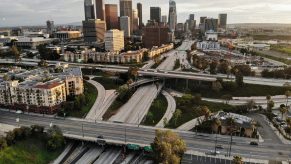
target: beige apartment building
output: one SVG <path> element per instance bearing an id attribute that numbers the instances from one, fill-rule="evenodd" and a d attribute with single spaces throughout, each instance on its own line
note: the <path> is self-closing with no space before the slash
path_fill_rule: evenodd
<path id="1" fill-rule="evenodd" d="M 60 73 L 50 73 L 44 69 L 37 69 L 28 71 L 26 70 L 16 70 L 6 73 L 10 77 L 14 76 L 16 80 L 4 80 L 0 81 L 0 105 L 13 109 L 46 114 L 51 114 L 55 113 L 60 109 L 60 105 L 67 100 L 67 96 L 83 94 L 84 90 L 81 69 L 79 68 L 69 68 L 64 70 L 64 72 Z"/>

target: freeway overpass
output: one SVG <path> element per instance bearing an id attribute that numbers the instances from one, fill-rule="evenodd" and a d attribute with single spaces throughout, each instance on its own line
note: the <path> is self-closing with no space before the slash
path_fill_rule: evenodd
<path id="1" fill-rule="evenodd" d="M 155 130 L 160 128 L 149 127 L 126 124 L 121 124 L 99 121 L 97 122 L 88 120 L 71 118 L 73 119 L 67 119 L 47 117 L 42 117 L 38 115 L 29 115 L 25 114 L 19 115 L 15 113 L 11 113 L 6 111 L 0 111 L 0 123 L 18 126 L 29 126 L 37 124 L 48 128 L 51 123 L 60 127 L 66 137 L 74 139 L 97 142 L 97 136 L 103 135 L 107 143 L 122 145 L 125 144 L 137 144 L 141 146 L 146 146 L 153 142 L 155 135 Z M 233 137 L 232 155 L 240 155 L 247 158 L 251 152 L 252 158 L 263 159 L 271 159 L 286 160 L 291 157 L 291 147 L 288 145 L 278 144 L 262 143 L 258 146 L 251 146 L 250 143 L 251 139 L 238 137 Z M 216 137 L 215 135 L 181 131 L 173 130 L 176 132 L 186 141 L 188 151 L 210 152 L 214 148 Z M 225 149 L 221 151 L 222 155 L 227 153 L 230 140 L 230 136 L 222 136 L 218 135 L 217 139 L 219 144 L 223 145 Z M 15 122 L 17 118 L 19 118 L 19 122 Z"/>
<path id="2" fill-rule="evenodd" d="M 184 72 L 174 71 L 159 70 L 151 69 L 141 69 L 139 72 L 140 75 L 150 76 L 164 78 L 174 78 L 190 80 L 207 81 L 214 81 L 218 78 L 222 78 L 226 80 L 234 80 L 234 77 L 228 77 L 227 75 L 221 74 L 213 75 L 201 73 Z M 48 61 L 49 64 L 55 64 L 59 63 L 64 64 L 69 64 L 70 66 L 74 66 L 92 69 L 104 70 L 105 71 L 126 72 L 127 72 L 129 67 L 124 66 L 108 65 L 94 64 L 72 63 L 64 62 L 52 61 Z M 269 86 L 278 86 L 291 85 L 291 80 L 281 79 L 262 78 L 256 77 L 244 77 L 244 82 L 248 84 L 268 85 Z M 41 60 L 35 59 L 23 59 L 21 64 L 27 64 L 31 65 L 32 63 L 36 63 L 40 61 Z M 14 60 L 9 61 L 11 60 L 2 59 L 0 62 L 5 63 L 14 63 Z"/>

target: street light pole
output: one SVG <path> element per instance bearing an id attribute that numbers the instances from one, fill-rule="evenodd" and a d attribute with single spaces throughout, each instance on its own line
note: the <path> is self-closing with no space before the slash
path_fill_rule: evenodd
<path id="1" fill-rule="evenodd" d="M 82 122 L 82 135 L 84 139 L 84 124 Z"/>

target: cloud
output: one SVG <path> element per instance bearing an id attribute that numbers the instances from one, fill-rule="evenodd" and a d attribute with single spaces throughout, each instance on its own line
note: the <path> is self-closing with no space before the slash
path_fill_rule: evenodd
<path id="1" fill-rule="evenodd" d="M 291 0 L 266 0 L 262 1 L 252 0 L 237 0 L 233 1 L 227 0 L 217 0 L 213 1 L 197 0 L 176 0 L 177 4 L 178 18 L 178 22 L 184 22 L 190 13 L 194 13 L 196 15 L 196 19 L 199 20 L 198 17 L 202 16 L 217 17 L 219 13 L 228 13 L 228 22 L 231 23 L 255 22 L 260 23 L 291 23 L 290 11 L 291 5 Z M 0 11 L 1 17 L 6 19 L 0 21 L 0 26 L 31 25 L 44 25 L 47 19 L 52 19 L 58 24 L 74 22 L 81 22 L 84 18 L 83 0 L 5 0 L 1 0 Z M 166 15 L 168 12 L 168 0 L 133 0 L 133 7 L 136 8 L 136 3 L 141 2 L 143 5 L 144 23 L 149 17 L 149 10 L 150 6 L 158 6 L 162 8 L 162 15 Z M 119 0 L 104 0 L 105 3 L 119 3 Z"/>

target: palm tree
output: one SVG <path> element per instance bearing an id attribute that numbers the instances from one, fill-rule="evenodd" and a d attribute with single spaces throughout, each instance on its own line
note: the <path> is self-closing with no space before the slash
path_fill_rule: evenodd
<path id="1" fill-rule="evenodd" d="M 219 128 L 220 126 L 221 128 L 221 121 L 217 118 L 216 118 L 211 121 L 213 121 L 212 124 L 213 127 L 217 127 L 217 133 L 220 133 Z"/>
<path id="2" fill-rule="evenodd" d="M 201 110 L 202 113 L 205 118 L 205 120 L 208 120 L 209 116 L 210 116 L 211 112 L 207 106 L 203 106 Z"/>
<path id="3" fill-rule="evenodd" d="M 291 95 L 291 93 L 288 89 L 285 93 L 286 99 L 286 106 L 288 106 L 288 100 Z"/>
<path id="4" fill-rule="evenodd" d="M 243 164 L 242 157 L 240 156 L 234 156 L 233 159 L 233 164 Z"/>
<path id="5" fill-rule="evenodd" d="M 266 96 L 266 99 L 268 104 L 271 99 L 271 96 L 269 95 Z"/>
<path id="6" fill-rule="evenodd" d="M 175 126 L 177 124 L 177 120 L 181 117 L 182 113 L 183 112 L 179 109 L 178 109 L 174 112 L 173 117 Z"/>
<path id="7" fill-rule="evenodd" d="M 291 126 L 291 118 L 287 118 L 286 121 L 287 124 L 290 128 Z"/>
<path id="8" fill-rule="evenodd" d="M 287 113 L 288 109 L 287 111 L 287 108 L 282 106 L 281 108 L 280 106 L 280 112 L 282 116 L 282 120 L 283 119 L 283 115 Z"/>

